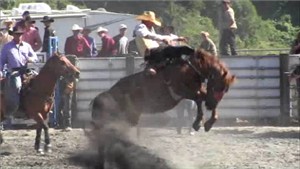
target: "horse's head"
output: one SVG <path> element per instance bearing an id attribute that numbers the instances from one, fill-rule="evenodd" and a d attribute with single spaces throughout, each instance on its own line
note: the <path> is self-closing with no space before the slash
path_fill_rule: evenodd
<path id="1" fill-rule="evenodd" d="M 53 70 L 55 75 L 59 77 L 60 76 L 61 76 L 69 78 L 79 78 L 79 76 L 80 72 L 78 68 L 71 63 L 70 58 L 69 60 L 66 56 L 56 53 L 54 53 L 52 57 L 49 58 L 46 64 L 46 68 L 47 67 L 52 70 Z"/>
<path id="2" fill-rule="evenodd" d="M 216 108 L 219 102 L 220 102 L 224 95 L 228 90 L 231 84 L 233 84 L 236 78 L 234 75 L 233 76 L 223 62 L 221 62 L 218 58 L 213 56 L 206 52 L 201 49 L 198 49 L 195 54 L 196 57 L 200 66 L 199 72 L 201 72 L 201 75 L 205 77 L 207 80 L 207 89 L 205 105 L 206 105 L 207 109 L 211 110 Z"/>

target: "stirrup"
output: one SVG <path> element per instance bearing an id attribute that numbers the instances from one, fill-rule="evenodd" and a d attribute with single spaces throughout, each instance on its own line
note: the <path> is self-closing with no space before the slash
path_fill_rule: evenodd
<path id="1" fill-rule="evenodd" d="M 146 71 L 148 75 L 149 75 L 153 76 L 157 74 L 157 71 L 153 68 L 148 68 Z"/>

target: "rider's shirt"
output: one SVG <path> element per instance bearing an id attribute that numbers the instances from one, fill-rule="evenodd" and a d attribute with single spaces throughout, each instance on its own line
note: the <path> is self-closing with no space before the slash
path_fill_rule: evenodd
<path id="1" fill-rule="evenodd" d="M 27 63 L 29 58 L 31 58 L 31 60 L 35 62 L 39 60 L 38 59 L 36 53 L 35 53 L 29 43 L 23 42 L 20 44 L 16 44 L 14 40 L 12 40 L 4 45 L 0 56 L 0 71 L 2 71 L 5 64 L 7 64 L 7 68 L 10 70 L 14 68 L 17 68 L 26 66 Z"/>

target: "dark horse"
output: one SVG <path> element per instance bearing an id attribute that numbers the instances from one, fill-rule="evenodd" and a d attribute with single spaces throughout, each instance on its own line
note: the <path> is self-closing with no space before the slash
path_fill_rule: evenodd
<path id="1" fill-rule="evenodd" d="M 217 58 L 200 49 L 195 50 L 185 46 L 179 47 L 168 46 L 168 47 L 156 49 L 150 52 L 150 56 L 156 59 L 163 58 L 169 62 L 163 69 L 159 70 L 157 75 L 153 76 L 146 75 L 146 72 L 140 72 L 121 79 L 113 86 L 109 90 L 98 95 L 91 101 L 92 109 L 92 116 L 93 122 L 97 128 L 101 127 L 106 121 L 123 119 L 133 126 L 138 124 L 141 113 L 157 113 L 164 112 L 171 109 L 175 106 L 183 99 L 187 99 L 195 101 L 197 105 L 197 116 L 193 124 L 193 128 L 198 132 L 203 116 L 201 105 L 203 100 L 208 110 L 212 110 L 212 116 L 205 124 L 205 130 L 208 132 L 217 118 L 216 109 L 219 102 L 228 90 L 230 85 L 234 82 L 235 76 L 231 75 L 226 66 Z M 207 78 L 207 91 L 202 91 L 202 83 Z"/>
<path id="2" fill-rule="evenodd" d="M 24 84 L 21 92 L 20 105 L 20 111 L 24 112 L 28 117 L 34 119 L 37 123 L 35 146 L 34 146 L 37 151 L 42 153 L 43 151 L 40 147 L 41 133 L 43 128 L 45 133 L 45 144 L 44 149 L 47 151 L 51 151 L 51 147 L 49 133 L 48 119 L 49 113 L 53 106 L 54 89 L 57 81 L 61 76 L 68 77 L 78 78 L 80 72 L 66 57 L 56 53 L 51 57 L 50 57 L 40 71 L 39 74 L 28 79 L 27 80 L 26 84 Z M 3 110 L 3 106 L 5 105 L 1 104 L 0 110 Z M 4 96 L 3 91 L 1 94 L 1 98 L 5 97 Z M 2 116 L 5 111 L 1 111 Z"/>

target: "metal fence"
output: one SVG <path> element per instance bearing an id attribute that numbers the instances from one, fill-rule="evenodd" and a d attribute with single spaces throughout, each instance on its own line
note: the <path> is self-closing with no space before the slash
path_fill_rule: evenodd
<path id="1" fill-rule="evenodd" d="M 255 118 L 259 119 L 266 118 L 270 118 L 287 117 L 291 115 L 290 92 L 289 84 L 287 78 L 287 73 L 290 67 L 288 61 L 289 56 L 285 55 L 270 55 L 266 56 L 238 56 L 222 57 L 222 59 L 228 66 L 232 72 L 232 73 L 236 75 L 238 80 L 221 102 L 219 109 L 220 115 L 222 119 L 231 118 Z M 75 119 L 77 125 L 84 121 L 92 119 L 89 107 L 90 101 L 98 94 L 108 89 L 121 78 L 127 75 L 141 70 L 140 64 L 144 61 L 139 57 L 129 57 L 101 58 L 84 58 L 79 60 L 79 67 L 81 70 L 81 76 L 77 86 L 77 111 Z M 176 115 L 172 111 L 166 112 L 175 116 Z M 298 116 L 294 111 L 293 115 Z"/>

